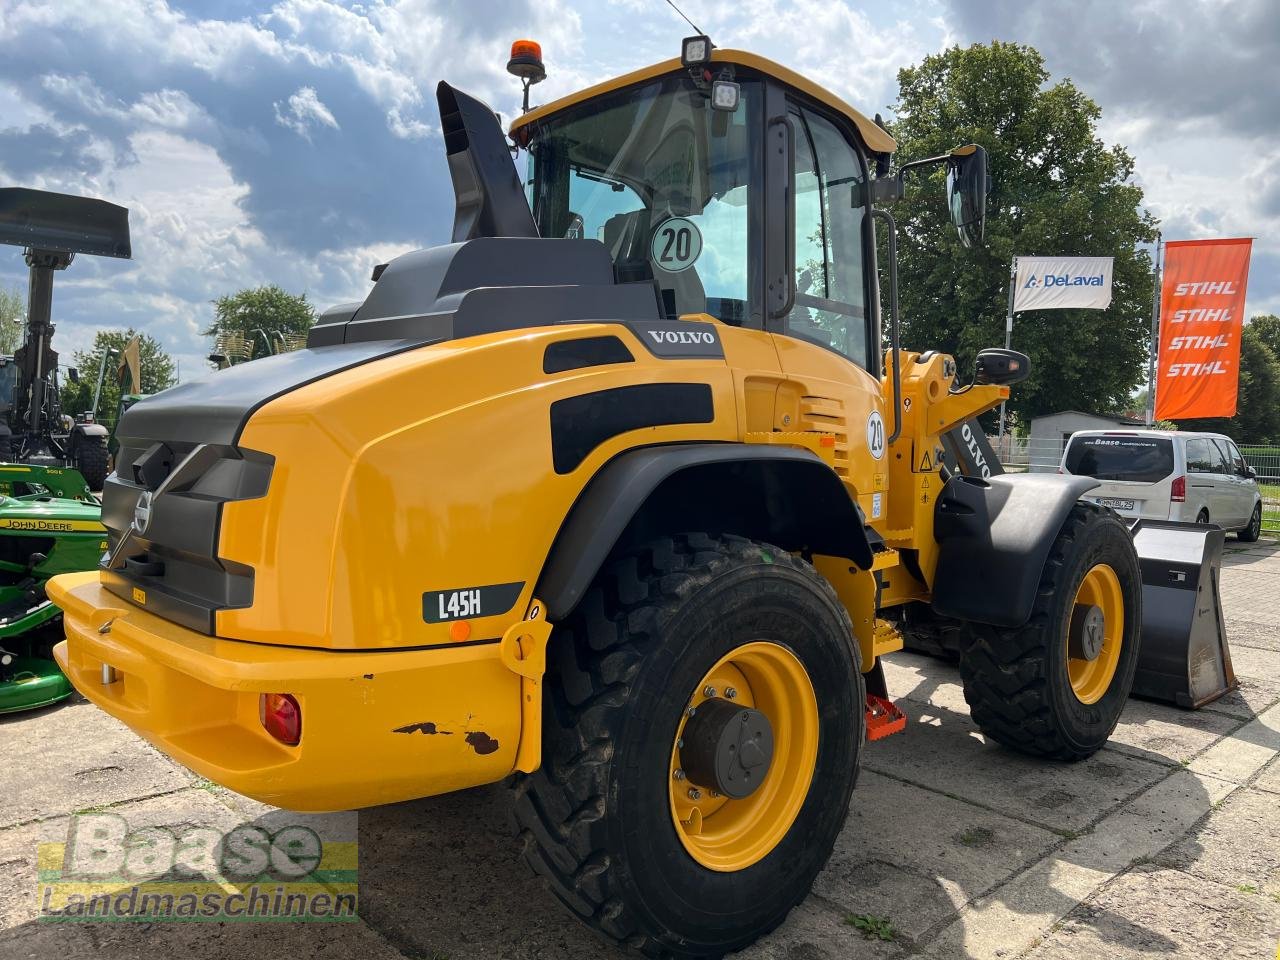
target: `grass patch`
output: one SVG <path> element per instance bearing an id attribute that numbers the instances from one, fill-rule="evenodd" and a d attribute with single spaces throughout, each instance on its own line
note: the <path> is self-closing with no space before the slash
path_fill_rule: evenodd
<path id="1" fill-rule="evenodd" d="M 966 847 L 978 847 L 991 845 L 995 839 L 994 833 L 989 829 L 982 827 L 972 827 L 955 836 L 955 840 Z"/>
<path id="2" fill-rule="evenodd" d="M 1242 893 L 1255 894 L 1259 893 L 1258 889 L 1255 885 L 1249 884 L 1241 884 L 1237 886 L 1237 890 Z"/>
<path id="3" fill-rule="evenodd" d="M 890 942 L 895 939 L 896 934 L 890 921 L 886 918 L 869 915 L 856 915 L 850 914 L 845 917 L 845 923 L 862 932 L 867 939 L 877 939 Z"/>

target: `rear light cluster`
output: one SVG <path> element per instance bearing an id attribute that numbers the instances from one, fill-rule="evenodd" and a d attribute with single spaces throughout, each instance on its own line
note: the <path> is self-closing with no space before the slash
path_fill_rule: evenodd
<path id="1" fill-rule="evenodd" d="M 1171 489 L 1171 502 L 1181 503 L 1186 501 L 1186 475 L 1176 477 L 1172 480 Z"/>
<path id="2" fill-rule="evenodd" d="M 284 744 L 292 746 L 299 744 L 301 731 L 301 708 L 295 697 L 289 694 L 279 693 L 265 693 L 260 695 L 259 710 L 260 722 L 269 734 Z"/>

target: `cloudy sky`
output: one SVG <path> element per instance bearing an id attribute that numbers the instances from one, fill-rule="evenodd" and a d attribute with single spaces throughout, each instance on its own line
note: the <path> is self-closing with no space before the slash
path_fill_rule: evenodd
<path id="1" fill-rule="evenodd" d="M 518 109 L 518 85 L 504 70 L 509 42 L 524 35 L 541 41 L 550 76 L 535 92 L 535 103 L 674 54 L 688 29 L 663 0 L 389 0 L 358 3 L 335 0 L 0 0 L 0 183 L 103 197 L 131 208 L 133 261 L 80 258 L 55 287 L 56 344 L 67 359 L 101 327 L 134 325 L 153 334 L 179 359 L 184 380 L 203 372 L 211 299 L 244 286 L 274 281 L 322 306 L 364 296 L 371 266 L 403 251 L 448 239 L 453 197 L 442 155 L 433 91 L 442 77 L 482 97 L 508 118 Z M 893 103 L 896 69 L 947 46 L 1003 38 L 1039 47 L 1055 77 L 1069 76 L 1102 106 L 1104 140 L 1126 145 L 1137 157 L 1137 177 L 1168 238 L 1256 236 L 1248 300 L 1251 312 L 1280 312 L 1280 100 L 1280 30 L 1267 0 L 1073 0 L 1061 3 L 1024 0 L 794 0 L 683 0 L 680 5 L 719 45 L 749 48 L 812 76 L 870 113 Z M 0 247 L 0 285 L 26 284 L 19 248 Z"/>

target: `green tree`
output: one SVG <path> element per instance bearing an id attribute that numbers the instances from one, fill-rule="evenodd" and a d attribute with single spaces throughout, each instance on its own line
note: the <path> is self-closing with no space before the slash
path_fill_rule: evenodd
<path id="1" fill-rule="evenodd" d="M 253 348 L 252 356 L 256 358 L 281 350 L 281 337 L 294 339 L 304 337 L 316 320 L 315 312 L 305 294 L 294 295 L 273 284 L 244 289 L 234 294 L 223 296 L 214 301 L 215 320 L 203 333 L 216 339 L 229 335 L 243 337 Z"/>
<path id="2" fill-rule="evenodd" d="M 23 340 L 26 309 L 26 297 L 18 286 L 7 289 L 0 288 L 0 355 L 11 356 Z"/>
<path id="3" fill-rule="evenodd" d="M 1271 345 L 1271 338 L 1280 333 L 1280 320 L 1273 316 L 1260 316 L 1244 326 L 1242 334 L 1237 409 L 1233 418 L 1197 419 L 1178 421 L 1179 429 L 1219 432 L 1231 436 L 1238 444 L 1266 444 L 1280 441 L 1280 357 Z"/>
<path id="4" fill-rule="evenodd" d="M 1252 318 L 1248 324 L 1276 356 L 1280 359 L 1280 317 L 1273 314 L 1261 314 Z"/>
<path id="5" fill-rule="evenodd" d="M 1155 240 L 1155 220 L 1142 209 L 1142 191 L 1129 182 L 1134 161 L 1122 147 L 1104 145 L 1096 134 L 1100 108 L 1068 79 L 1051 84 L 1040 53 L 1027 46 L 997 41 L 943 51 L 899 72 L 899 97 L 892 131 L 900 144 L 899 163 L 939 154 L 971 141 L 987 148 L 992 178 L 984 247 L 964 249 L 944 210 L 943 172 L 908 179 L 906 198 L 893 210 L 900 223 L 900 289 L 905 345 L 916 350 L 939 349 L 956 355 L 961 371 L 970 370 L 978 349 L 1003 345 L 1010 267 L 1015 256 L 1049 255 L 1114 256 L 1113 300 L 1108 310 L 1061 310 L 1018 313 L 1014 325 L 1013 347 L 1031 356 L 1032 377 L 1013 388 L 1008 410 L 1024 426 L 1033 416 L 1065 409 L 1118 413 L 1143 377 L 1147 353 L 1152 285 L 1152 260 L 1138 245 Z"/>
<path id="6" fill-rule="evenodd" d="M 73 364 L 77 369 L 80 383 L 73 383 L 68 376 L 60 380 L 60 400 L 64 414 L 75 415 L 91 410 L 99 370 L 104 353 L 111 348 L 118 352 L 108 359 L 98 410 L 99 419 L 108 425 L 114 422 L 121 392 L 117 378 L 117 365 L 123 349 L 136 332 L 133 328 L 126 330 L 103 330 L 97 332 L 91 350 L 75 351 Z M 139 341 L 141 393 L 149 395 L 172 386 L 177 382 L 174 361 L 153 336 L 142 334 Z M 130 386 L 126 379 L 125 390 Z"/>

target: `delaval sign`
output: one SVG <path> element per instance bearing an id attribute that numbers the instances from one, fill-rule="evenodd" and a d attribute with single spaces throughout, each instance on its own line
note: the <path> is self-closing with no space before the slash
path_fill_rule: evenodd
<path id="1" fill-rule="evenodd" d="M 1113 268 L 1113 257 L 1017 257 L 1016 262 L 1014 312 L 1031 310 L 1076 308 L 1105 309 L 1110 306 Z"/>

